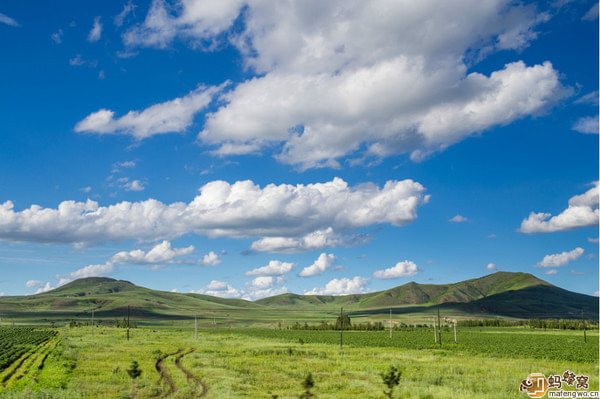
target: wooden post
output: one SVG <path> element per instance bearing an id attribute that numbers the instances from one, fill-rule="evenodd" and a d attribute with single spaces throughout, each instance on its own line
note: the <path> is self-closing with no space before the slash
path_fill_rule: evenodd
<path id="1" fill-rule="evenodd" d="M 437 343 L 437 338 L 436 323 L 435 318 L 431 319 L 433 320 L 434 334 L 434 343 Z"/>
<path id="2" fill-rule="evenodd" d="M 587 343 L 586 335 L 586 331 L 584 315 L 584 311 L 582 308 L 582 321 L 583 325 L 584 339 L 584 343 Z"/>
<path id="3" fill-rule="evenodd" d="M 92 310 L 91 327 L 91 335 L 93 338 L 94 334 L 94 310 Z"/>
<path id="4" fill-rule="evenodd" d="M 392 308 L 390 308 L 390 338 L 392 338 Z"/>
<path id="5" fill-rule="evenodd" d="M 340 349 L 344 348 L 343 347 L 343 307 L 341 307 L 340 310 Z"/>
<path id="6" fill-rule="evenodd" d="M 440 320 L 439 305 L 437 310 L 438 312 L 437 318 L 438 320 L 438 325 L 439 343 L 440 347 L 442 346 L 441 335 L 441 327 Z"/>
<path id="7" fill-rule="evenodd" d="M 457 339 L 456 326 L 457 322 L 456 320 L 452 320 L 454 321 L 454 337 L 455 343 L 457 343 Z"/>
<path id="8" fill-rule="evenodd" d="M 129 337 L 130 319 L 130 307 L 128 304 L 127 311 L 127 341 L 129 341 Z"/>
<path id="9" fill-rule="evenodd" d="M 197 314 L 195 314 L 195 340 L 199 339 L 198 338 L 198 327 Z"/>

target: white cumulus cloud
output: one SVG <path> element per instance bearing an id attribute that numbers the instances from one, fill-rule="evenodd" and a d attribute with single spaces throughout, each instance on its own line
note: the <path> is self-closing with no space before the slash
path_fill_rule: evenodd
<path id="1" fill-rule="evenodd" d="M 363 293 L 366 292 L 367 286 L 370 280 L 356 275 L 353 279 L 346 278 L 338 279 L 334 279 L 328 282 L 324 288 L 315 288 L 309 291 L 304 292 L 305 295 L 343 295 Z"/>
<path id="2" fill-rule="evenodd" d="M 129 14 L 133 13 L 136 7 L 137 6 L 133 4 L 131 0 L 129 0 L 127 4 L 126 3 L 122 11 L 117 15 L 113 17 L 113 21 L 114 23 L 117 27 L 121 27 L 122 26 L 125 19 Z"/>
<path id="3" fill-rule="evenodd" d="M 461 214 L 458 214 L 456 215 L 450 219 L 449 220 L 450 222 L 459 223 L 468 221 L 469 219 L 460 215 Z"/>
<path id="4" fill-rule="evenodd" d="M 114 134 L 132 135 L 138 141 L 159 134 L 182 132 L 192 124 L 194 115 L 201 110 L 207 107 L 215 94 L 222 88 L 218 87 L 200 87 L 185 96 L 151 106 L 142 111 L 130 111 L 119 118 L 115 118 L 115 113 L 107 109 L 101 109 L 89 115 L 84 119 L 76 124 L 75 131 L 81 133 Z"/>
<path id="5" fill-rule="evenodd" d="M 89 200 L 85 202 L 64 201 L 55 209 L 35 205 L 20 211 L 15 211 L 11 200 L 0 204 L 0 240 L 14 242 L 33 242 L 51 244 L 69 244 L 84 246 L 110 241 L 114 242 L 135 239 L 142 241 L 168 240 L 190 233 L 215 237 L 286 237 L 297 238 L 330 228 L 339 233 L 350 232 L 360 228 L 382 224 L 401 226 L 416 220 L 418 207 L 429 201 L 422 185 L 411 180 L 389 181 L 381 188 L 373 184 L 363 184 L 352 188 L 342 179 L 336 178 L 329 182 L 304 185 L 268 185 L 262 188 L 250 181 L 241 181 L 231 184 L 224 181 L 209 182 L 200 189 L 200 194 L 189 204 L 178 202 L 168 205 L 153 199 L 137 202 L 122 202 L 107 206 L 99 206 L 97 202 Z"/>
<path id="6" fill-rule="evenodd" d="M 220 255 L 219 255 L 212 251 L 209 252 L 209 253 L 203 256 L 202 260 L 199 261 L 200 264 L 206 266 L 215 266 L 221 263 L 222 261 Z"/>
<path id="7" fill-rule="evenodd" d="M 88 35 L 88 41 L 90 42 L 94 42 L 98 41 L 101 37 L 102 31 L 103 26 L 100 21 L 101 17 L 100 18 L 99 16 L 94 18 L 93 26 Z"/>
<path id="8" fill-rule="evenodd" d="M 114 265 L 110 263 L 94 265 L 89 265 L 76 271 L 63 276 L 64 279 L 74 279 L 92 277 L 104 276 L 112 274 L 114 271 Z M 61 281 L 64 283 L 65 281 Z"/>
<path id="9" fill-rule="evenodd" d="M 276 260 L 271 260 L 268 265 L 254 269 L 245 273 L 248 276 L 280 276 L 290 272 L 296 264 L 293 263 L 283 262 Z"/>
<path id="10" fill-rule="evenodd" d="M 599 134 L 599 117 L 597 114 L 596 116 L 580 118 L 573 126 L 572 129 L 581 133 L 590 134 Z"/>
<path id="11" fill-rule="evenodd" d="M 212 152 L 217 155 L 246 154 L 277 146 L 283 149 L 275 156 L 282 162 L 296 165 L 301 169 L 326 166 L 338 167 L 342 158 L 383 157 L 407 152 L 415 162 L 488 129 L 543 112 L 570 92 L 559 81 L 559 74 L 549 62 L 529 66 L 518 60 L 486 75 L 468 72 L 469 66 L 493 52 L 526 48 L 537 36 L 537 27 L 550 19 L 550 13 L 537 10 L 536 5 L 524 5 L 509 0 L 387 1 L 350 1 L 342 0 L 274 3 L 263 0 L 227 0 L 216 2 L 181 0 L 170 4 L 163 0 L 153 0 L 145 20 L 123 34 L 123 42 L 130 49 L 136 46 L 167 48 L 177 39 L 203 51 L 213 51 L 223 44 L 231 44 L 240 52 L 246 67 L 257 75 L 224 92 L 217 93 L 220 108 L 208 114 L 199 137 L 204 144 L 217 147 Z M 137 131 L 127 120 L 114 119 L 112 111 L 100 110 L 82 121 L 79 129 L 101 133 L 121 131 L 143 138 L 152 133 Z M 182 129 L 162 129 L 161 134 Z"/>
<path id="12" fill-rule="evenodd" d="M 490 263 L 486 266 L 486 270 L 490 271 L 494 271 L 498 270 L 498 268 L 494 263 Z"/>
<path id="13" fill-rule="evenodd" d="M 19 27 L 20 25 L 17 21 L 10 17 L 2 13 L 0 13 L 0 23 L 2 23 L 10 26 Z"/>
<path id="14" fill-rule="evenodd" d="M 281 276 L 261 276 L 255 278 L 246 284 L 248 288 L 244 293 L 243 299 L 254 300 L 266 297 L 282 294 L 288 292 L 287 287 L 280 285 L 286 280 Z"/>
<path id="15" fill-rule="evenodd" d="M 122 187 L 127 191 L 142 191 L 146 188 L 144 187 L 145 183 L 140 181 L 141 180 L 132 180 L 132 181 L 124 183 Z"/>
<path id="16" fill-rule="evenodd" d="M 52 285 L 50 282 L 46 282 L 43 287 L 37 289 L 35 293 L 36 294 L 47 292 L 56 288 L 58 287 Z"/>
<path id="17" fill-rule="evenodd" d="M 173 262 L 175 258 L 191 254 L 195 250 L 193 246 L 190 246 L 186 248 L 173 248 L 170 242 L 165 240 L 155 246 L 147 252 L 139 249 L 130 251 L 129 252 L 125 251 L 119 252 L 111 257 L 110 262 L 124 264 L 150 264 L 169 263 Z"/>
<path id="18" fill-rule="evenodd" d="M 42 281 L 38 280 L 28 280 L 25 285 L 27 288 L 31 288 L 40 287 L 44 285 L 44 284 Z"/>
<path id="19" fill-rule="evenodd" d="M 554 275 L 558 274 L 558 270 L 556 269 L 552 269 L 548 270 L 542 273 L 545 275 Z"/>
<path id="20" fill-rule="evenodd" d="M 578 247 L 573 250 L 568 252 L 567 251 L 558 254 L 546 255 L 541 262 L 537 263 L 534 267 L 541 268 L 550 268 L 561 267 L 567 265 L 570 261 L 574 261 L 583 255 L 584 251 L 582 248 Z"/>
<path id="21" fill-rule="evenodd" d="M 60 29 L 56 32 L 51 34 L 51 39 L 57 44 L 61 44 L 62 42 L 63 31 L 64 30 Z"/>
<path id="22" fill-rule="evenodd" d="M 599 11 L 599 3 L 596 3 L 590 8 L 582 18 L 582 20 L 591 21 L 598 19 Z"/>
<path id="23" fill-rule="evenodd" d="M 332 254 L 321 253 L 318 258 L 312 265 L 305 268 L 298 274 L 298 276 L 305 277 L 310 277 L 324 273 L 327 270 L 335 263 L 336 257 Z"/>
<path id="24" fill-rule="evenodd" d="M 194 293 L 201 294 L 220 297 L 225 298 L 239 298 L 243 295 L 243 291 L 237 290 L 229 283 L 217 280 L 212 280 L 208 285 L 199 290 L 190 292 Z"/>
<path id="25" fill-rule="evenodd" d="M 599 192 L 598 181 L 592 183 L 594 187 L 590 189 L 583 194 L 575 196 L 569 199 L 568 208 L 555 217 L 548 213 L 538 213 L 532 212 L 529 217 L 523 220 L 519 231 L 526 233 L 546 233 L 572 230 L 578 228 L 598 225 L 600 216 L 599 209 Z"/>
<path id="26" fill-rule="evenodd" d="M 394 279 L 398 278 L 414 276 L 418 273 L 418 269 L 416 264 L 412 261 L 404 260 L 406 261 L 399 262 L 394 266 L 385 270 L 381 270 L 374 272 L 373 277 L 381 279 Z"/>

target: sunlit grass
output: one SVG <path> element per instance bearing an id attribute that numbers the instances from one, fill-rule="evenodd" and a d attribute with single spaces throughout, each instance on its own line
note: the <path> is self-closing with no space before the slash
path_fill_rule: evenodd
<path id="1" fill-rule="evenodd" d="M 133 384 L 126 371 L 133 360 L 137 360 L 143 373 L 135 381 L 135 391 L 138 398 L 162 397 L 195 398 L 205 393 L 202 384 L 208 386 L 205 398 L 292 398 L 297 398 L 302 391 L 301 382 L 310 370 L 315 380 L 314 393 L 320 398 L 385 398 L 380 373 L 393 364 L 404 371 L 395 397 L 432 398 L 523 398 L 518 389 L 520 382 L 532 372 L 560 374 L 566 369 L 590 376 L 590 390 L 598 390 L 598 362 L 580 362 L 531 358 L 526 355 L 519 358 L 485 356 L 452 349 L 417 349 L 352 345 L 340 350 L 339 344 L 293 340 L 276 331 L 269 331 L 269 336 L 253 336 L 243 329 L 219 330 L 201 329 L 198 340 L 194 340 L 193 328 L 132 328 L 129 342 L 123 329 L 98 327 L 93 338 L 88 328 L 66 328 L 61 331 L 61 340 L 50 352 L 43 369 L 36 371 L 36 361 L 32 361 L 24 377 L 12 388 L 4 387 L 3 398 L 32 397 L 74 398 L 78 397 L 117 398 L 129 397 Z M 157 372 L 157 361 L 162 358 L 163 368 L 175 388 Z M 195 377 L 191 380 L 176 364 L 178 356 L 182 367 Z M 588 338 L 599 340 L 597 332 Z M 555 335 L 542 332 L 539 337 Z"/>

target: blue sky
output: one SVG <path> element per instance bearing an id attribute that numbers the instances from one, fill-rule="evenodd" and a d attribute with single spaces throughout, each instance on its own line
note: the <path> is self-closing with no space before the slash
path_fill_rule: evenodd
<path id="1" fill-rule="evenodd" d="M 386 289 L 412 281 L 439 284 L 480 277 L 498 270 L 531 273 L 562 288 L 591 295 L 598 293 L 598 3 L 593 1 L 515 2 L 505 0 L 428 2 L 342 1 L 129 1 L 120 2 L 34 1 L 3 3 L 0 9 L 1 84 L 0 171 L 0 294 L 8 295 L 34 294 L 82 277 L 108 276 L 156 289 L 254 299 L 281 293 L 346 294 Z"/>

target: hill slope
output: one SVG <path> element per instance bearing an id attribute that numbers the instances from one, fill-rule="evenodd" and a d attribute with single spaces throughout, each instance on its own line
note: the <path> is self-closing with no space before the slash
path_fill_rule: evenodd
<path id="1" fill-rule="evenodd" d="M 24 318 L 28 317 L 62 319 L 84 317 L 94 310 L 97 317 L 122 317 L 129 306 L 135 317 L 149 319 L 188 319 L 195 314 L 205 318 L 212 318 L 216 314 L 230 318 L 252 320 L 259 318 L 270 318 L 292 311 L 299 315 L 313 312 L 322 313 L 337 312 L 342 305 L 346 311 L 356 314 L 381 314 L 394 307 L 398 313 L 427 312 L 430 308 L 440 306 L 446 309 L 458 309 L 461 313 L 488 317 L 501 316 L 520 318 L 578 318 L 584 309 L 587 318 L 598 318 L 598 298 L 568 291 L 554 286 L 527 273 L 498 272 L 487 276 L 451 284 L 419 284 L 412 282 L 383 291 L 340 296 L 283 294 L 251 302 L 239 299 L 228 299 L 189 293 L 176 293 L 153 290 L 135 285 L 127 281 L 96 277 L 77 280 L 47 292 L 29 296 L 0 298 L 0 315 L 4 318 Z"/>
<path id="2" fill-rule="evenodd" d="M 598 298 L 568 291 L 552 285 L 528 273 L 497 272 L 483 277 L 450 284 L 439 285 L 410 283 L 387 290 L 372 293 L 338 296 L 284 294 L 259 300 L 255 303 L 275 308 L 290 307 L 305 309 L 325 308 L 330 309 L 342 307 L 350 312 L 379 309 L 383 312 L 390 308 L 411 307 L 411 311 L 426 310 L 430 307 L 442 305 L 446 308 L 459 308 L 468 313 L 493 316 L 497 315 L 518 318 L 574 318 L 581 314 L 582 308 L 590 318 L 598 319 Z M 368 313 L 382 313 L 376 310 Z"/>
<path id="3" fill-rule="evenodd" d="M 108 278 L 93 277 L 76 280 L 50 291 L 34 295 L 21 297 L 8 297 L 0 298 L 0 313 L 7 317 L 16 317 L 28 315 L 34 313 L 44 317 L 49 317 L 57 315 L 76 316 L 89 313 L 93 308 L 98 317 L 121 317 L 129 306 L 135 315 L 153 318 L 161 318 L 179 316 L 189 316 L 199 312 L 223 309 L 251 309 L 260 306 L 251 302 L 239 299 L 229 299 L 189 293 L 184 294 L 153 290 L 135 285 L 127 281 Z"/>
<path id="4" fill-rule="evenodd" d="M 474 301 L 492 295 L 509 291 L 514 291 L 533 286 L 552 286 L 530 274 L 521 273 L 498 272 L 490 275 L 457 283 L 437 285 L 431 284 L 418 284 L 413 282 L 383 291 L 371 293 L 340 296 L 310 295 L 284 294 L 259 300 L 255 303 L 270 306 L 299 306 L 308 307 L 325 305 L 366 308 L 373 308 L 406 305 L 435 305 L 450 302 L 464 303 Z"/>

